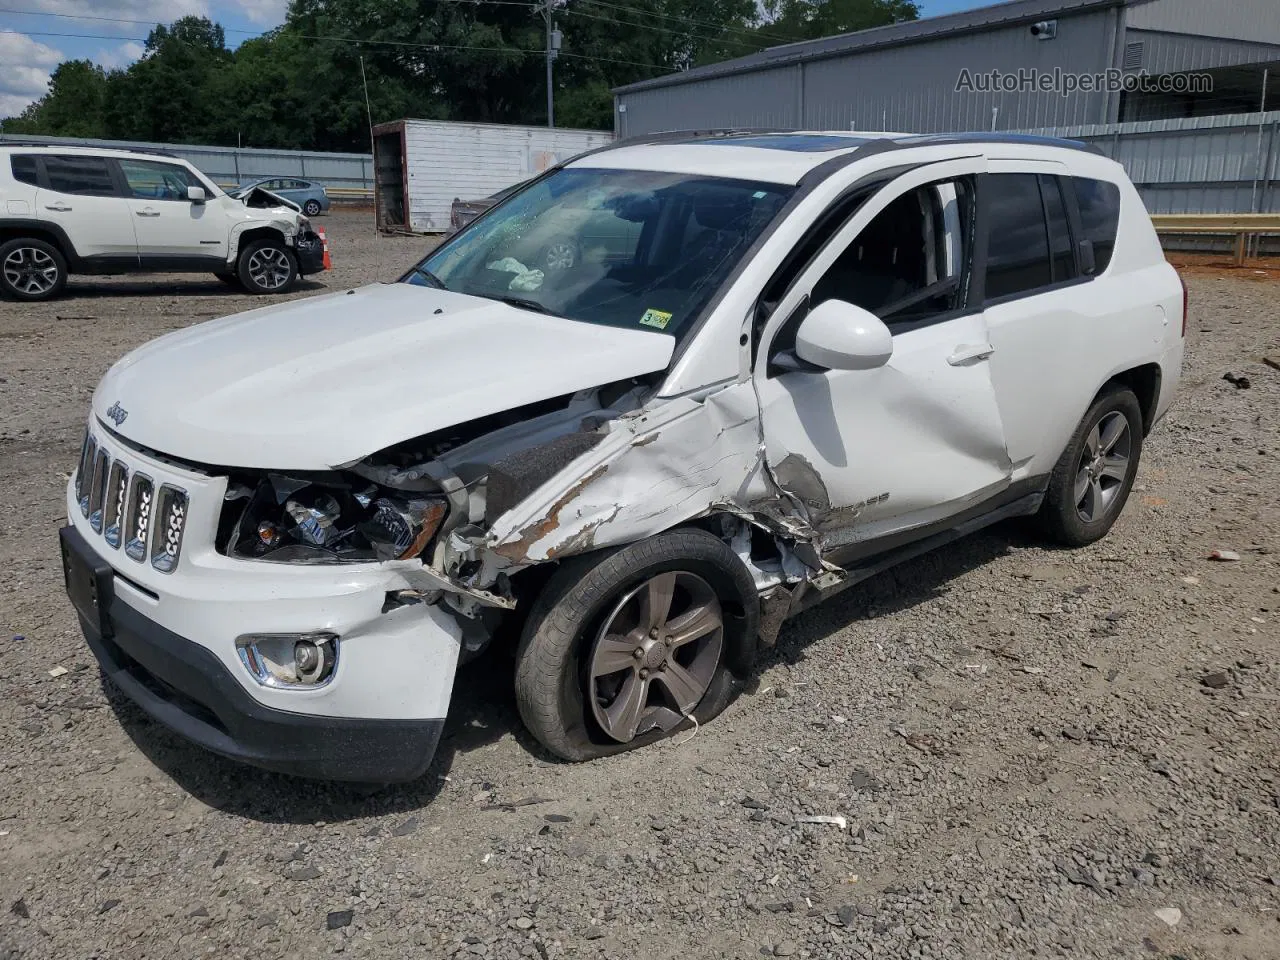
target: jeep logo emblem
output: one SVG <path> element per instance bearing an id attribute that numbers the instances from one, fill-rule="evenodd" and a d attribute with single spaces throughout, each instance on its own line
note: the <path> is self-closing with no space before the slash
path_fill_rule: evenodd
<path id="1" fill-rule="evenodd" d="M 118 428 L 126 419 L 129 414 L 121 405 L 117 400 L 112 406 L 107 409 L 105 413 L 106 417 L 113 421 Z"/>

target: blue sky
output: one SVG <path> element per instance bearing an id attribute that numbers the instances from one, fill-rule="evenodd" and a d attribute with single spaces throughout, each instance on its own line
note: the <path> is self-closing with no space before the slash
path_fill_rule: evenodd
<path id="1" fill-rule="evenodd" d="M 0 0 L 0 118 L 15 115 L 45 92 L 50 71 L 65 59 L 88 58 L 110 68 L 125 66 L 143 53 L 142 42 L 154 23 L 171 21 L 186 14 L 208 15 L 225 27 L 229 46 L 281 23 L 289 0 Z M 918 0 L 922 16 L 933 16 L 980 6 L 988 0 Z"/>

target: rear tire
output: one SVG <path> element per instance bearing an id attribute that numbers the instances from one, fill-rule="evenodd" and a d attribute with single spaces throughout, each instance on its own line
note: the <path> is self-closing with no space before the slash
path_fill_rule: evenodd
<path id="1" fill-rule="evenodd" d="M 720 539 L 703 530 L 690 528 L 666 532 L 637 543 L 569 560 L 550 578 L 527 620 L 517 654 L 515 685 L 518 710 L 528 730 L 551 752 L 568 761 L 582 761 L 626 751 L 660 740 L 689 725 L 688 716 L 702 724 L 714 718 L 731 702 L 751 675 L 757 647 L 758 599 L 754 581 L 737 556 Z M 658 629 L 636 642 L 649 644 L 632 665 L 626 649 L 616 670 L 607 664 L 606 629 L 613 629 L 619 617 L 634 615 L 640 635 L 654 607 L 649 585 L 672 584 L 667 594 L 670 620 L 664 612 Z M 639 689 L 640 708 L 626 740 L 625 722 L 606 733 L 600 718 L 608 720 L 610 705 L 617 707 L 628 689 Z M 719 616 L 719 632 L 697 633 L 714 614 Z M 624 647 L 631 644 L 630 634 L 608 633 Z M 678 635 L 682 626 L 697 638 L 685 644 Z M 669 635 L 675 644 L 661 642 Z"/>
<path id="2" fill-rule="evenodd" d="M 62 293 L 67 281 L 68 271 L 66 260 L 58 249 L 45 241 L 34 238 L 17 238 L 0 245 L 0 293 L 11 299 L 26 302 L 37 302 L 52 299 Z"/>
<path id="3" fill-rule="evenodd" d="M 321 204 L 317 201 L 312 199 L 305 202 L 303 209 L 304 214 L 309 217 L 317 217 L 322 211 Z"/>
<path id="4" fill-rule="evenodd" d="M 281 240 L 265 239 L 251 242 L 242 251 L 237 263 L 237 274 L 245 289 L 254 294 L 276 294 L 285 292 L 293 286 L 298 277 L 298 262 L 293 252 Z"/>
<path id="5" fill-rule="evenodd" d="M 1137 398 L 1130 389 L 1117 385 L 1104 390 L 1085 415 L 1054 469 L 1040 515 L 1043 530 L 1052 539 L 1066 546 L 1079 547 L 1096 542 L 1108 533 L 1123 509 L 1138 469 L 1143 437 L 1143 418 Z"/>

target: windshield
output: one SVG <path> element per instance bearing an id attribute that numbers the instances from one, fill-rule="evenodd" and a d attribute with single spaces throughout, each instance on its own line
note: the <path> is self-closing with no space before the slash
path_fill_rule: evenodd
<path id="1" fill-rule="evenodd" d="M 558 171 L 504 201 L 456 235 L 409 272 L 402 281 L 508 302 L 515 306 L 594 323 L 682 335 L 741 258 L 795 189 L 789 186 L 657 172 L 569 168 Z"/>

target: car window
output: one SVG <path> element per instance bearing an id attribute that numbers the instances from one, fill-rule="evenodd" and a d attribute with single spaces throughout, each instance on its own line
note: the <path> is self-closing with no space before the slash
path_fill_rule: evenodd
<path id="1" fill-rule="evenodd" d="M 570 168 L 559 170 L 493 207 L 486 215 L 470 223 L 402 278 L 406 282 L 495 299 L 585 322 L 684 335 L 758 236 L 777 215 L 794 190 L 793 186 L 648 171 Z"/>
<path id="2" fill-rule="evenodd" d="M 95 196 L 118 196 L 107 160 L 101 157 L 69 155 L 46 155 L 43 159 L 50 190 L 66 194 Z"/>
<path id="3" fill-rule="evenodd" d="M 1052 281 L 1056 283 L 1075 278 L 1077 273 L 1068 217 L 1059 177 L 1041 175 L 1040 183 L 1047 219 L 1052 269 Z"/>
<path id="4" fill-rule="evenodd" d="M 312 185 L 308 182 L 295 179 L 288 182 L 291 189 L 311 189 Z"/>
<path id="5" fill-rule="evenodd" d="M 10 161 L 12 175 L 16 181 L 31 185 L 38 186 L 38 175 L 37 158 L 33 155 L 13 154 Z"/>
<path id="6" fill-rule="evenodd" d="M 187 202 L 188 198 L 188 186 L 204 187 L 199 181 L 184 167 L 178 165 L 148 160 L 121 159 L 119 162 L 133 198 Z"/>
<path id="7" fill-rule="evenodd" d="M 989 239 L 985 293 L 988 300 L 1036 290 L 1054 282 L 1044 209 L 1037 174 L 992 174 L 987 177 L 989 204 Z"/>
<path id="8" fill-rule="evenodd" d="M 975 193 L 972 180 L 960 179 L 921 186 L 895 198 L 858 234 L 811 290 L 810 302 L 813 307 L 831 298 L 853 303 L 877 315 L 893 328 L 959 310 L 966 304 L 975 212 Z"/>
<path id="9" fill-rule="evenodd" d="M 1092 242 L 1097 274 L 1105 271 L 1111 259 L 1117 237 L 1120 203 L 1120 190 L 1116 184 L 1094 179 L 1075 177 L 1073 183 L 1079 208 L 1083 238 Z"/>

